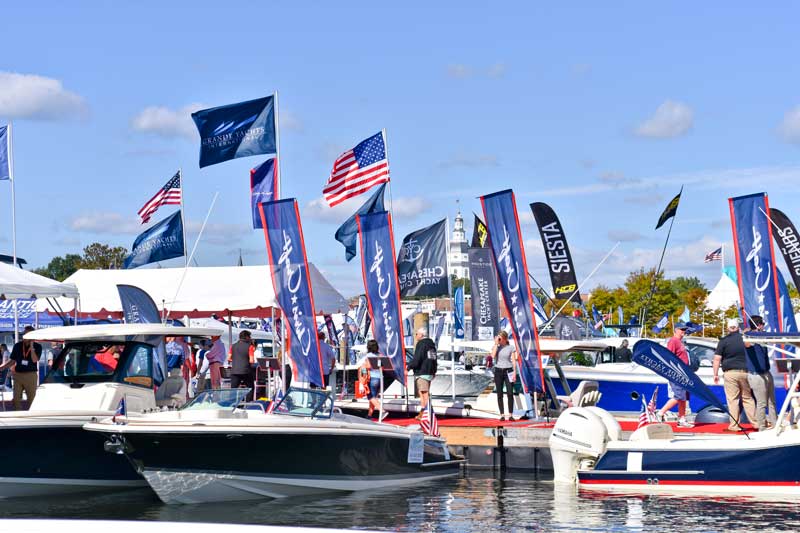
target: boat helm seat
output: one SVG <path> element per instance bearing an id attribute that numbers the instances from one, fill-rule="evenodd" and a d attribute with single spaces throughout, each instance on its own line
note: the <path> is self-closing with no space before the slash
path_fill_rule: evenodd
<path id="1" fill-rule="evenodd" d="M 663 440 L 670 440 L 674 438 L 674 433 L 672 428 L 669 424 L 659 423 L 654 423 L 652 424 L 648 424 L 634 431 L 628 440 L 632 441 Z"/>
<path id="2" fill-rule="evenodd" d="M 599 385 L 598 381 L 582 380 L 570 395 L 560 395 L 557 397 L 560 403 L 565 407 L 587 407 L 596 405 L 600 401 L 601 394 L 599 391 Z"/>

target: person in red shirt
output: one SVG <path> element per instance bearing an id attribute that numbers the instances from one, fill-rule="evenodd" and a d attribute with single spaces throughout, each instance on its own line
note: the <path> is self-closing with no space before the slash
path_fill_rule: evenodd
<path id="1" fill-rule="evenodd" d="M 693 427 L 693 425 L 686 420 L 686 406 L 688 398 L 688 392 L 682 387 L 669 381 L 668 386 L 669 400 L 658 412 L 659 419 L 663 420 L 665 413 L 677 405 L 679 418 L 678 423 L 678 427 Z M 687 326 L 682 322 L 678 322 L 674 328 L 674 334 L 669 340 L 666 347 L 683 362 L 689 366 L 689 356 L 682 340 L 686 334 Z"/>

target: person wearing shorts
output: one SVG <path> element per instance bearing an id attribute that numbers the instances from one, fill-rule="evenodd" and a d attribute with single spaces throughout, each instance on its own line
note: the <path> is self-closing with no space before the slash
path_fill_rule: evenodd
<path id="1" fill-rule="evenodd" d="M 679 418 L 677 426 L 690 428 L 695 426 L 686 420 L 686 407 L 688 399 L 688 392 L 681 386 L 672 382 L 668 382 L 668 393 L 670 398 L 667 402 L 658 412 L 658 416 L 659 420 L 663 420 L 665 413 L 677 405 Z M 682 322 L 678 322 L 674 328 L 674 334 L 669 340 L 666 347 L 687 366 L 689 362 L 688 352 L 685 347 L 682 340 L 686 333 L 687 328 L 686 324 Z"/>
<path id="2" fill-rule="evenodd" d="M 416 342 L 414 356 L 408 367 L 414 371 L 416 388 L 420 396 L 420 410 L 419 414 L 416 418 L 421 420 L 424 410 L 429 406 L 429 397 L 430 385 L 434 378 L 437 371 L 436 344 L 427 335 L 426 328 L 418 328 L 415 334 Z"/>

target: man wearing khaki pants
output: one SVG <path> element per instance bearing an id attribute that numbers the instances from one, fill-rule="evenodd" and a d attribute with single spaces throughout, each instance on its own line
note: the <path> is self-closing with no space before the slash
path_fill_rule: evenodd
<path id="1" fill-rule="evenodd" d="M 15 410 L 22 410 L 22 393 L 25 392 L 29 407 L 33 402 L 38 384 L 38 363 L 42 353 L 42 346 L 29 340 L 22 340 L 14 345 L 9 360 L 0 366 L 0 371 L 11 366 L 13 373 L 13 402 Z M 24 331 L 23 335 L 35 330 L 33 327 L 27 326 Z"/>
<path id="2" fill-rule="evenodd" d="M 723 373 L 723 382 L 728 408 L 732 419 L 725 431 L 736 432 L 740 430 L 740 409 L 739 405 L 740 399 L 750 421 L 753 425 L 757 422 L 756 407 L 748 380 L 746 348 L 740 332 L 738 319 L 732 318 L 727 321 L 728 334 L 719 341 L 713 362 L 714 383 L 719 384 L 719 370 L 721 365 Z"/>

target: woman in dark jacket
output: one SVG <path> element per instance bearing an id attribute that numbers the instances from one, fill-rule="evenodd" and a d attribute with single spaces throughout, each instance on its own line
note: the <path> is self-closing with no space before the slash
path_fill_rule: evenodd
<path id="1" fill-rule="evenodd" d="M 428 407 L 430 384 L 434 378 L 437 370 L 436 347 L 433 341 L 427 337 L 427 333 L 425 328 L 421 328 L 416 331 L 415 335 L 417 342 L 415 349 L 414 356 L 409 366 L 414 372 L 416 388 L 420 395 L 421 408 L 417 419 L 421 419 L 423 411 Z"/>

